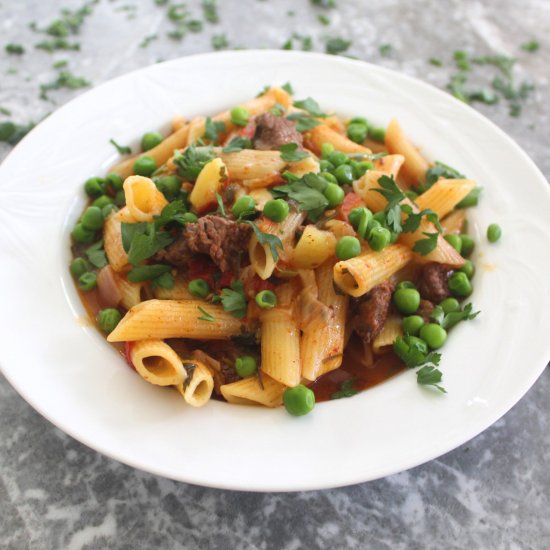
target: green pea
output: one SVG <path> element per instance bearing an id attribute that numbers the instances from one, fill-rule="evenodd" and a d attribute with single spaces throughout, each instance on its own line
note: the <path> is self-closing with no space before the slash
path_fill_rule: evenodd
<path id="1" fill-rule="evenodd" d="M 349 158 L 344 152 L 334 150 L 328 157 L 328 160 L 336 167 L 341 166 L 339 165 L 346 164 L 349 160 Z"/>
<path id="2" fill-rule="evenodd" d="M 440 302 L 439 305 L 443 310 L 445 314 L 447 314 L 453 312 L 460 311 L 460 304 L 456 298 L 447 298 Z"/>
<path id="3" fill-rule="evenodd" d="M 426 342 L 431 349 L 438 349 L 443 346 L 447 338 L 447 333 L 444 328 L 437 324 L 433 323 L 428 323 L 421 328 L 419 333 L 421 338 Z"/>
<path id="4" fill-rule="evenodd" d="M 338 184 L 334 183 L 329 183 L 323 192 L 328 201 L 328 207 L 333 208 L 342 203 L 345 196 L 345 192 Z"/>
<path id="5" fill-rule="evenodd" d="M 114 198 L 114 202 L 116 206 L 124 206 L 125 204 L 126 197 L 124 192 L 125 191 L 121 190 L 116 193 L 116 194 Z"/>
<path id="6" fill-rule="evenodd" d="M 93 272 L 84 272 L 78 279 L 78 283 L 80 288 L 85 291 L 90 291 L 97 286 L 97 275 Z"/>
<path id="7" fill-rule="evenodd" d="M 372 219 L 372 212 L 367 208 L 363 207 L 359 207 L 354 209 L 349 213 L 348 218 L 349 221 L 356 231 L 361 238 L 365 239 L 367 234 L 369 225 Z"/>
<path id="8" fill-rule="evenodd" d="M 246 195 L 244 195 L 237 200 L 234 204 L 232 208 L 232 212 L 234 216 L 238 218 L 238 217 L 246 215 L 250 215 L 254 213 L 255 209 L 256 203 L 253 197 Z"/>
<path id="9" fill-rule="evenodd" d="M 203 279 L 194 279 L 189 282 L 187 287 L 189 292 L 195 297 L 202 298 L 206 298 L 210 293 L 210 288 L 208 283 Z"/>
<path id="10" fill-rule="evenodd" d="M 249 111 L 244 107 L 238 106 L 230 110 L 230 114 L 231 120 L 235 125 L 240 126 L 245 126 L 248 122 L 250 115 Z"/>
<path id="11" fill-rule="evenodd" d="M 460 237 L 462 242 L 461 255 L 466 258 L 471 255 L 475 247 L 475 243 L 474 239 L 470 236 L 466 234 L 461 234 Z"/>
<path id="12" fill-rule="evenodd" d="M 263 213 L 269 219 L 276 222 L 280 222 L 287 218 L 289 211 L 289 206 L 287 202 L 283 199 L 273 199 L 266 202 L 264 206 Z"/>
<path id="13" fill-rule="evenodd" d="M 70 268 L 71 274 L 77 279 L 86 272 L 89 268 L 88 262 L 83 258 L 76 258 L 71 261 Z"/>
<path id="14" fill-rule="evenodd" d="M 255 358 L 251 356 L 241 356 L 236 359 L 235 364 L 235 369 L 237 373 L 240 377 L 245 378 L 254 375 L 257 371 L 257 363 Z"/>
<path id="15" fill-rule="evenodd" d="M 494 223 L 488 226 L 487 231 L 487 238 L 489 242 L 493 243 L 497 241 L 501 238 L 502 232 L 501 228 L 498 224 Z"/>
<path id="16" fill-rule="evenodd" d="M 110 184 L 115 191 L 119 191 L 122 190 L 124 181 L 123 180 L 123 179 L 119 174 L 115 173 L 111 173 L 107 175 L 106 179 L 106 183 Z"/>
<path id="17" fill-rule="evenodd" d="M 331 143 L 323 143 L 321 146 L 321 155 L 322 159 L 328 159 L 331 154 L 332 153 L 333 153 L 335 149 L 333 144 Z"/>
<path id="18" fill-rule="evenodd" d="M 181 179 L 174 175 L 166 175 L 154 179 L 154 183 L 161 193 L 169 200 L 173 200 L 177 198 L 181 189 Z"/>
<path id="19" fill-rule="evenodd" d="M 256 294 L 255 301 L 258 306 L 263 309 L 271 309 L 277 305 L 277 297 L 275 293 L 269 290 L 263 290 Z"/>
<path id="20" fill-rule="evenodd" d="M 396 286 L 396 290 L 405 289 L 416 289 L 416 285 L 412 282 L 408 280 L 407 280 L 399 282 Z"/>
<path id="21" fill-rule="evenodd" d="M 385 226 L 386 222 L 386 219 L 384 211 L 378 211 L 380 212 L 376 212 L 373 216 L 373 220 L 377 221 L 381 226 Z"/>
<path id="22" fill-rule="evenodd" d="M 375 127 L 373 128 L 369 128 L 369 136 L 375 141 L 383 143 L 385 142 L 385 137 L 386 133 L 384 128 L 379 127 Z"/>
<path id="23" fill-rule="evenodd" d="M 71 235 L 74 240 L 79 243 L 90 243 L 93 241 L 95 232 L 91 230 L 85 228 L 81 223 L 77 223 L 73 229 Z"/>
<path id="24" fill-rule="evenodd" d="M 105 190 L 104 183 L 103 179 L 98 177 L 93 177 L 88 179 L 85 183 L 84 187 L 86 194 L 90 197 L 96 197 L 103 194 Z"/>
<path id="25" fill-rule="evenodd" d="M 86 209 L 81 218 L 80 222 L 85 229 L 92 231 L 96 231 L 100 229 L 103 225 L 104 219 L 101 208 L 97 206 L 91 206 Z"/>
<path id="26" fill-rule="evenodd" d="M 162 142 L 164 138 L 160 133 L 156 132 L 148 132 L 143 135 L 141 142 L 141 147 L 143 151 L 147 151 L 157 146 Z"/>
<path id="27" fill-rule="evenodd" d="M 101 310 L 98 314 L 97 319 L 99 326 L 103 332 L 108 334 L 112 332 L 116 327 L 122 318 L 121 313 L 117 309 L 113 308 L 108 308 Z"/>
<path id="28" fill-rule="evenodd" d="M 390 243 L 391 239 L 391 232 L 387 228 L 380 226 L 376 226 L 371 229 L 369 234 L 368 241 L 370 248 L 375 251 L 380 251 L 384 249 Z"/>
<path id="29" fill-rule="evenodd" d="M 352 165 L 354 179 L 358 179 L 364 175 L 367 171 L 373 169 L 374 165 L 369 161 L 359 161 L 361 162 L 352 161 L 351 165 Z"/>
<path id="30" fill-rule="evenodd" d="M 413 191 L 409 190 L 410 191 L 405 191 L 405 196 L 410 199 L 408 200 L 415 201 L 419 194 Z"/>
<path id="31" fill-rule="evenodd" d="M 353 168 L 348 164 L 340 164 L 334 171 L 334 175 L 340 184 L 343 185 L 347 184 L 350 185 L 353 183 Z"/>
<path id="32" fill-rule="evenodd" d="M 475 266 L 471 260 L 466 260 L 464 264 L 464 265 L 457 271 L 465 273 L 467 275 L 468 279 L 472 279 L 475 273 Z"/>
<path id="33" fill-rule="evenodd" d="M 454 234 L 449 234 L 444 237 L 447 242 L 459 253 L 461 252 L 462 246 L 461 236 Z"/>
<path id="34" fill-rule="evenodd" d="M 334 175 L 329 172 L 323 172 L 319 173 L 319 176 L 326 180 L 327 182 L 336 184 L 339 182 L 338 181 Z"/>
<path id="35" fill-rule="evenodd" d="M 312 390 L 301 384 L 294 387 L 286 389 L 283 394 L 283 403 L 288 413 L 294 416 L 302 416 L 312 411 L 315 405 L 315 396 Z"/>
<path id="36" fill-rule="evenodd" d="M 98 207 L 101 208 L 101 209 L 110 204 L 114 204 L 114 203 L 113 199 L 106 195 L 102 195 L 96 199 L 92 202 L 92 206 Z"/>
<path id="37" fill-rule="evenodd" d="M 147 177 L 151 176 L 155 171 L 157 167 L 155 160 L 151 157 L 147 156 L 142 156 L 135 161 L 133 165 L 133 171 L 135 174 Z"/>
<path id="38" fill-rule="evenodd" d="M 333 172 L 335 169 L 335 167 L 330 161 L 326 160 L 321 160 L 319 164 L 321 172 Z"/>
<path id="39" fill-rule="evenodd" d="M 338 259 L 343 261 L 358 256 L 361 252 L 361 248 L 359 240 L 355 237 L 349 236 L 342 236 L 339 240 L 336 246 L 336 255 Z"/>
<path id="40" fill-rule="evenodd" d="M 467 297 L 472 293 L 473 289 L 469 279 L 465 273 L 457 271 L 449 278 L 448 283 L 449 288 L 454 296 L 461 297 Z"/>
<path id="41" fill-rule="evenodd" d="M 194 213 L 189 212 L 182 214 L 182 219 L 183 223 L 193 223 L 197 222 L 198 218 Z"/>
<path id="42" fill-rule="evenodd" d="M 355 122 L 357 123 L 350 123 L 347 128 L 347 135 L 349 139 L 357 143 L 362 143 L 366 138 L 368 133 L 368 129 L 365 125 Z"/>
<path id="43" fill-rule="evenodd" d="M 368 128 L 370 124 L 368 120 L 366 118 L 362 117 L 353 117 L 349 122 L 349 124 L 359 124 Z"/>
<path id="44" fill-rule="evenodd" d="M 420 304 L 420 293 L 416 289 L 410 288 L 402 288 L 395 291 L 393 295 L 393 303 L 399 312 L 404 315 L 410 315 L 416 312 Z"/>
<path id="45" fill-rule="evenodd" d="M 425 324 L 422 317 L 418 315 L 413 315 L 403 318 L 402 324 L 403 330 L 405 334 L 413 335 L 417 335 L 421 328 Z"/>
<path id="46" fill-rule="evenodd" d="M 118 211 L 117 205 L 113 204 L 107 204 L 102 208 L 102 212 L 104 219 L 107 219 L 111 214 L 112 213 Z"/>

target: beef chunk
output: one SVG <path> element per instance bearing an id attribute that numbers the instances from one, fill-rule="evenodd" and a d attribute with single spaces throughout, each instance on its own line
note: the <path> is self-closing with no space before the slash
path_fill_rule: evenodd
<path id="1" fill-rule="evenodd" d="M 352 327 L 363 340 L 366 343 L 370 343 L 381 331 L 386 321 L 394 287 L 391 282 L 387 281 L 375 287 L 366 295 L 355 301 L 354 308 L 354 314 L 352 318 Z"/>
<path id="2" fill-rule="evenodd" d="M 423 267 L 419 277 L 418 288 L 420 293 L 423 298 L 437 304 L 446 298 L 450 297 L 451 293 L 448 286 L 448 279 L 453 271 L 444 265 L 437 263 L 428 263 Z"/>
<path id="3" fill-rule="evenodd" d="M 222 380 L 220 385 L 226 384 L 230 384 L 238 381 L 242 378 L 237 374 L 235 367 L 231 365 L 221 361 L 221 371 L 220 376 Z"/>
<path id="4" fill-rule="evenodd" d="M 434 308 L 434 304 L 427 300 L 421 299 L 419 307 L 415 314 L 421 316 L 426 323 L 431 322 L 429 316 L 431 312 L 432 312 Z"/>
<path id="5" fill-rule="evenodd" d="M 165 261 L 179 267 L 185 267 L 192 258 L 192 254 L 184 237 L 182 235 L 166 248 L 157 252 L 153 258 L 156 262 Z"/>
<path id="6" fill-rule="evenodd" d="M 279 150 L 281 146 L 290 143 L 295 143 L 300 147 L 303 142 L 302 135 L 297 131 L 294 123 L 282 117 L 277 117 L 270 113 L 264 113 L 255 119 L 256 125 L 256 129 L 253 141 L 255 149 L 264 150 Z"/>
<path id="7" fill-rule="evenodd" d="M 241 224 L 216 215 L 208 215 L 200 218 L 196 223 L 188 223 L 183 234 L 186 245 L 191 252 L 208 254 L 222 272 L 229 271 L 239 258 L 241 252 L 247 248 L 252 228 L 246 224 Z"/>

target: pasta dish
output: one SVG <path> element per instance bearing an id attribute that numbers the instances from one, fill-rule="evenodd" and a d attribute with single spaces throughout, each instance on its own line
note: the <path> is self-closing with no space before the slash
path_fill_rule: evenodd
<path id="1" fill-rule="evenodd" d="M 89 178 L 83 186 L 89 201 L 71 233 L 73 257 L 70 268 L 87 311 L 108 340 L 123 353 L 131 367 L 150 384 L 175 388 L 189 405 L 202 406 L 212 397 L 235 404 L 282 406 L 298 417 L 313 410 L 316 401 L 349 397 L 408 368 L 415 369 L 418 383 L 443 393 L 439 351 L 453 326 L 478 314 L 464 301 L 472 292 L 474 240 L 467 233 L 466 209 L 477 204 L 480 187 L 448 165 L 426 160 L 406 136 L 396 119 L 381 129 L 362 117 L 347 119 L 323 111 L 314 99 L 294 100 L 291 85 L 265 88 L 256 98 L 214 116 L 174 119 L 170 135 L 150 132 L 142 136 L 140 153 L 127 157 L 111 168 L 106 176 Z"/>

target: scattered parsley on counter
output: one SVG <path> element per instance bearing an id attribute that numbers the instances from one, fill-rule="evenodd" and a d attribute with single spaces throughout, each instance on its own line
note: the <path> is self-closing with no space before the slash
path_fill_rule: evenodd
<path id="1" fill-rule="evenodd" d="M 219 22 L 219 15 L 217 9 L 217 0 L 203 0 L 202 5 L 204 19 L 210 23 L 214 24 Z"/>
<path id="2" fill-rule="evenodd" d="M 57 50 L 69 50 L 76 51 L 80 50 L 80 43 L 69 43 L 66 39 L 62 38 L 56 38 L 58 39 L 43 41 L 35 44 L 35 48 L 40 49 L 52 53 Z"/>
<path id="3" fill-rule="evenodd" d="M 528 52 L 534 52 L 538 51 L 540 47 L 540 43 L 536 40 L 531 40 L 521 45 L 521 49 Z"/>
<path id="4" fill-rule="evenodd" d="M 336 0 L 310 0 L 313 5 L 324 8 L 335 8 L 336 6 Z"/>
<path id="5" fill-rule="evenodd" d="M 212 47 L 216 50 L 224 49 L 228 47 L 229 45 L 228 41 L 225 34 L 216 34 L 218 35 L 213 35 L 211 41 Z"/>
<path id="6" fill-rule="evenodd" d="M 14 123 L 10 121 L 0 123 L 0 142 L 4 142 L 13 145 L 17 144 L 34 126 L 35 124 L 31 122 L 25 125 L 21 125 Z"/>
<path id="7" fill-rule="evenodd" d="M 443 66 L 443 63 L 441 59 L 432 57 L 432 58 L 429 59 L 429 63 L 434 66 L 439 67 Z"/>
<path id="8" fill-rule="evenodd" d="M 5 49 L 8 54 L 16 55 L 20 55 L 25 53 L 25 51 L 24 47 L 20 44 L 12 43 L 8 43 L 10 44 L 6 44 Z"/>
<path id="9" fill-rule="evenodd" d="M 140 44 L 139 47 L 144 48 L 145 48 L 153 41 L 159 38 L 157 34 L 153 34 L 145 37 Z"/>
<path id="10" fill-rule="evenodd" d="M 60 88 L 77 89 L 89 86 L 90 82 L 81 77 L 77 77 L 73 75 L 68 71 L 61 71 L 56 80 L 48 84 L 44 84 L 40 86 L 41 93 L 40 94 L 40 98 L 45 100 L 49 99 L 47 93 L 48 91 L 60 89 Z"/>
<path id="11" fill-rule="evenodd" d="M 382 44 L 379 48 L 379 52 L 382 57 L 390 57 L 393 52 L 393 48 L 391 44 L 387 43 L 386 44 Z"/>
<path id="12" fill-rule="evenodd" d="M 325 48 L 326 53 L 333 55 L 338 55 L 343 53 L 347 51 L 351 45 L 351 41 L 346 40 L 341 38 L 329 38 L 326 43 Z"/>
<path id="13" fill-rule="evenodd" d="M 326 26 L 330 25 L 330 19 L 327 15 L 323 14 L 321 14 L 318 16 L 318 20 L 322 25 Z"/>

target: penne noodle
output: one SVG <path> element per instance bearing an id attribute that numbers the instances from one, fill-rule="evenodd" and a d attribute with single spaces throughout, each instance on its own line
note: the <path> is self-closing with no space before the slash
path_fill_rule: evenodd
<path id="1" fill-rule="evenodd" d="M 391 154 L 377 159 L 373 161 L 374 169 L 388 175 L 392 176 L 396 178 L 399 172 L 405 161 L 405 156 L 398 154 Z"/>
<path id="2" fill-rule="evenodd" d="M 308 156 L 308 157 L 299 161 L 289 163 L 287 170 L 298 177 L 301 177 L 306 174 L 311 172 L 315 173 L 319 173 L 320 169 L 319 161 L 312 156 Z"/>
<path id="3" fill-rule="evenodd" d="M 410 142 L 405 135 L 396 119 L 392 119 L 387 127 L 385 137 L 385 144 L 388 151 L 392 154 L 399 154 L 404 156 L 404 163 L 402 169 L 402 175 L 406 183 L 409 187 L 424 182 L 426 172 L 429 168 L 429 164 L 418 151 Z"/>
<path id="4" fill-rule="evenodd" d="M 335 254 L 336 244 L 336 237 L 329 231 L 325 231 L 318 229 L 314 224 L 307 225 L 295 248 L 290 262 L 292 266 L 301 269 L 310 269 L 318 267 Z"/>
<path id="5" fill-rule="evenodd" d="M 222 306 L 210 304 L 202 300 L 159 300 L 153 299 L 142 302 L 129 310 L 114 330 L 107 337 L 108 342 L 133 341 L 145 339 L 192 338 L 208 340 L 217 339 L 225 339 L 241 334 L 242 323 L 230 314 L 224 311 Z"/>
<path id="6" fill-rule="evenodd" d="M 154 183 L 151 179 L 141 176 L 129 176 L 125 181 L 123 186 L 126 202 L 126 207 L 129 214 L 135 222 L 152 222 L 155 216 L 160 214 L 164 208 L 168 203 L 163 194 L 159 191 Z"/>
<path id="7" fill-rule="evenodd" d="M 260 244 L 256 236 L 254 234 L 249 241 L 248 251 L 251 264 L 255 272 L 262 280 L 266 280 L 272 275 L 274 270 L 275 270 L 276 264 L 268 244 Z"/>
<path id="8" fill-rule="evenodd" d="M 217 199 L 216 195 L 219 193 L 226 178 L 226 168 L 223 162 L 220 158 L 215 158 L 209 162 L 204 166 L 199 174 L 189 197 L 189 201 L 198 212 L 203 211 L 209 207 L 216 204 Z"/>
<path id="9" fill-rule="evenodd" d="M 245 149 L 241 151 L 233 153 L 222 153 L 221 158 L 226 166 L 228 177 L 232 180 L 250 180 L 272 178 L 279 175 L 286 165 L 286 161 L 282 160 L 281 155 L 279 151 L 265 151 Z"/>
<path id="10" fill-rule="evenodd" d="M 342 291 L 354 297 L 362 296 L 374 287 L 384 281 L 407 264 L 412 259 L 412 252 L 408 247 L 398 244 L 393 244 L 378 252 L 369 251 L 348 260 L 337 262 L 334 267 L 334 281 Z"/>
<path id="11" fill-rule="evenodd" d="M 378 182 L 379 178 L 389 174 L 375 170 L 369 170 L 359 179 L 353 182 L 353 188 L 356 194 L 364 201 L 366 205 L 371 211 L 376 212 L 383 210 L 386 206 L 388 201 L 384 196 L 375 190 L 382 188 Z"/>
<path id="12" fill-rule="evenodd" d="M 111 214 L 105 221 L 103 229 L 104 250 L 110 265 L 115 271 L 119 272 L 124 270 L 129 266 L 128 256 L 124 249 L 122 244 L 121 227 L 121 222 L 117 219 L 116 214 Z"/>
<path id="13" fill-rule="evenodd" d="M 372 349 L 375 354 L 381 354 L 391 350 L 394 342 L 397 337 L 403 335 L 402 325 L 402 321 L 400 317 L 396 315 L 389 315 L 381 331 L 372 342 Z"/>
<path id="14" fill-rule="evenodd" d="M 175 279 L 174 285 L 172 288 L 168 289 L 158 286 L 153 289 L 153 294 L 154 298 L 164 300 L 193 300 L 194 296 L 189 292 L 187 279 L 182 274 L 178 274 Z"/>
<path id="15" fill-rule="evenodd" d="M 201 362 L 194 359 L 192 360 L 184 360 L 184 365 L 188 373 L 187 377 L 183 383 L 176 384 L 176 389 L 183 397 L 187 404 L 194 407 L 202 407 L 209 401 L 214 387 L 214 382 L 212 374 L 209 368 Z"/>
<path id="16" fill-rule="evenodd" d="M 435 183 L 426 191 L 418 196 L 415 201 L 420 210 L 431 208 L 441 219 L 451 212 L 456 206 L 476 185 L 475 181 L 463 179 L 440 179 Z"/>
<path id="17" fill-rule="evenodd" d="M 152 384 L 164 386 L 181 384 L 187 379 L 187 374 L 177 353 L 169 346 L 161 340 L 146 339 L 148 340 L 140 340 L 130 347 L 130 358 L 137 372 L 147 381 Z"/>
<path id="18" fill-rule="evenodd" d="M 452 212 L 444 218 L 441 222 L 443 228 L 444 234 L 448 234 L 453 233 L 459 234 L 463 232 L 465 228 L 466 214 L 465 209 L 459 209 Z"/>
<path id="19" fill-rule="evenodd" d="M 333 145 L 336 150 L 346 153 L 360 153 L 369 154 L 372 152 L 367 147 L 357 144 L 329 126 L 325 124 L 322 124 L 310 130 L 306 135 L 306 141 L 315 154 L 319 155 L 320 154 L 323 143 L 329 143 Z"/>
<path id="20" fill-rule="evenodd" d="M 230 403 L 245 405 L 255 405 L 259 404 L 268 407 L 276 407 L 282 405 L 282 395 L 286 387 L 282 384 L 274 380 L 262 372 L 261 377 L 261 383 L 257 376 L 248 377 L 233 383 L 222 385 L 220 389 L 224 399 Z"/>

